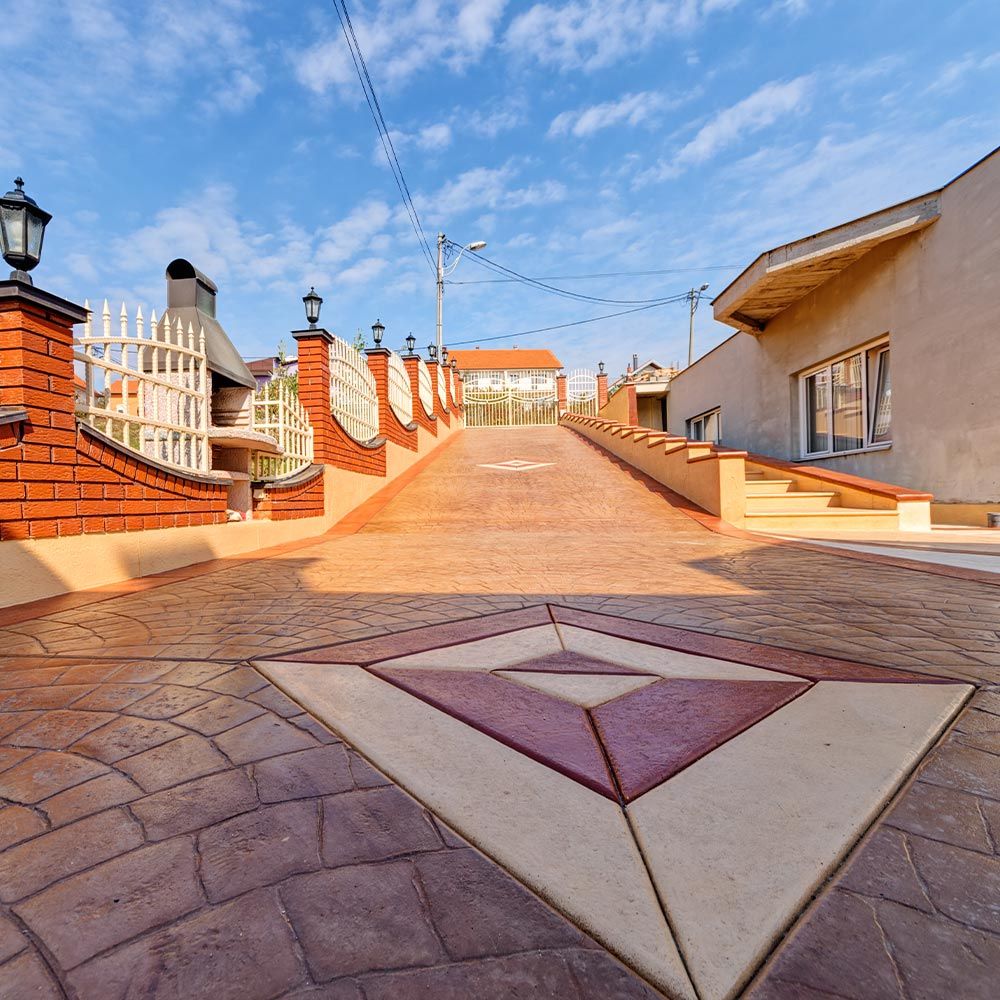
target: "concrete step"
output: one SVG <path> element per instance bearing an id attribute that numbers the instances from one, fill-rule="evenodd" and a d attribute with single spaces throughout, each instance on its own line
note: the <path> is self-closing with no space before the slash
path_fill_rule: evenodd
<path id="1" fill-rule="evenodd" d="M 761 492 L 747 494 L 746 512 L 792 512 L 822 510 L 839 507 L 839 495 L 832 491 L 795 491 L 767 493 Z"/>
<path id="2" fill-rule="evenodd" d="M 745 484 L 747 495 L 789 492 L 794 488 L 794 482 L 790 479 L 767 479 L 760 477 L 750 478 L 749 473 Z"/>
<path id="3" fill-rule="evenodd" d="M 769 532 L 816 530 L 831 531 L 858 531 L 895 530 L 898 526 L 898 513 L 894 510 L 883 510 L 835 507 L 824 510 L 790 511 L 781 510 L 747 513 L 745 523 L 747 530 Z"/>

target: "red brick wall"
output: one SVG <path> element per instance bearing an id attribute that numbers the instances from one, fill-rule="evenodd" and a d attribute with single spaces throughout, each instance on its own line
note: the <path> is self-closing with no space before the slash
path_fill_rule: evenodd
<path id="1" fill-rule="evenodd" d="M 557 394 L 558 412 L 562 413 L 568 410 L 567 376 L 561 374 L 556 377 L 557 387 Z"/>
<path id="2" fill-rule="evenodd" d="M 404 357 L 404 363 L 410 378 L 411 390 L 414 402 L 413 410 L 415 423 L 435 436 L 438 432 L 437 423 L 433 417 L 427 415 L 419 396 L 419 357 Z"/>
<path id="3" fill-rule="evenodd" d="M 74 412 L 72 354 L 72 325 L 80 310 L 69 302 L 51 307 L 21 298 L 0 299 L 0 405 L 23 405 L 29 418 L 21 445 L 0 451 L 0 539 L 38 538 L 213 523 L 225 521 L 227 486 L 168 473 L 82 429 L 78 431 Z"/>
<path id="4" fill-rule="evenodd" d="M 300 482 L 284 485 L 262 487 L 263 497 L 254 501 L 254 516 L 270 520 L 282 520 L 321 516 L 324 512 L 324 477 L 321 469 L 310 477 Z"/>
<path id="5" fill-rule="evenodd" d="M 375 380 L 379 403 L 379 433 L 388 440 L 413 451 L 418 450 L 418 433 L 416 427 L 409 428 L 401 423 L 393 410 L 389 400 L 388 368 L 389 352 L 383 348 L 367 352 L 367 362 Z M 414 411 L 419 405 L 419 399 L 414 399 Z"/>

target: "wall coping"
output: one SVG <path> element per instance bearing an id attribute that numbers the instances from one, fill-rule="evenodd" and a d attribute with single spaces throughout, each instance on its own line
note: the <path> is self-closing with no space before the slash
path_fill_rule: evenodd
<path id="1" fill-rule="evenodd" d="M 91 437 L 127 458 L 156 469 L 164 474 L 180 479 L 220 486 L 226 486 L 234 482 L 234 475 L 220 470 L 207 473 L 191 471 L 168 465 L 134 451 L 109 436 L 87 424 L 78 423 L 78 431 L 85 436 Z"/>
<path id="2" fill-rule="evenodd" d="M 317 338 L 333 344 L 334 339 L 334 335 L 324 328 L 318 328 L 291 331 L 291 335 L 295 341 L 312 338 Z"/>
<path id="3" fill-rule="evenodd" d="M 0 306 L 7 301 L 21 301 L 43 309 L 74 325 L 86 322 L 88 312 L 85 308 L 37 287 L 20 281 L 7 280 L 0 282 Z"/>
<path id="4" fill-rule="evenodd" d="M 279 489 L 303 485 L 323 475 L 324 465 L 314 463 L 304 469 L 282 479 L 270 480 L 254 480 L 252 484 L 254 489 Z"/>

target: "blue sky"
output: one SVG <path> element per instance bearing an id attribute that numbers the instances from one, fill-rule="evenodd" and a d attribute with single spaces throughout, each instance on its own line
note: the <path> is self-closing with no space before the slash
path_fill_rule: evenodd
<path id="1" fill-rule="evenodd" d="M 442 228 L 455 241 L 488 240 L 487 256 L 532 277 L 675 269 L 669 274 L 561 281 L 572 290 L 613 299 L 651 299 L 707 282 L 716 293 L 762 250 L 939 186 L 1000 143 L 1000 24 L 994 0 L 926 4 L 910 0 L 596 0 L 347 0 L 428 238 Z M 0 176 L 24 174 L 28 192 L 54 214 L 36 284 L 67 297 L 163 308 L 163 268 L 174 256 L 186 256 L 220 284 L 219 318 L 245 355 L 263 356 L 304 321 L 300 298 L 312 283 L 324 297 L 323 324 L 348 339 L 380 316 L 395 347 L 411 329 L 423 345 L 434 337 L 434 285 L 384 161 L 331 2 L 273 3 L 257 0 L 21 0 L 13 29 L 0 38 L 7 87 L 0 111 Z M 634 352 L 666 363 L 686 357 L 687 306 L 678 304 L 565 331 L 497 342 L 554 348 L 568 369 L 603 361 L 620 372 Z M 536 292 L 520 284 L 449 285 L 445 303 L 446 342 L 492 337 L 615 311 Z M 705 303 L 696 318 L 699 354 L 727 336 Z M 453 279 L 469 281 L 494 275 L 464 260 Z"/>

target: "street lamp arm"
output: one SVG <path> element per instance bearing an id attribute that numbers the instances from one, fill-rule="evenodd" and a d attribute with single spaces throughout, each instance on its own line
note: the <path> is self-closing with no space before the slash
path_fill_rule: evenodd
<path id="1" fill-rule="evenodd" d="M 447 277 L 451 275 L 457 267 L 464 253 L 468 251 L 477 252 L 485 247 L 485 243 L 481 241 L 462 246 L 449 240 L 447 242 L 450 247 L 460 250 L 454 260 L 447 266 L 442 268 L 442 276 Z"/>

